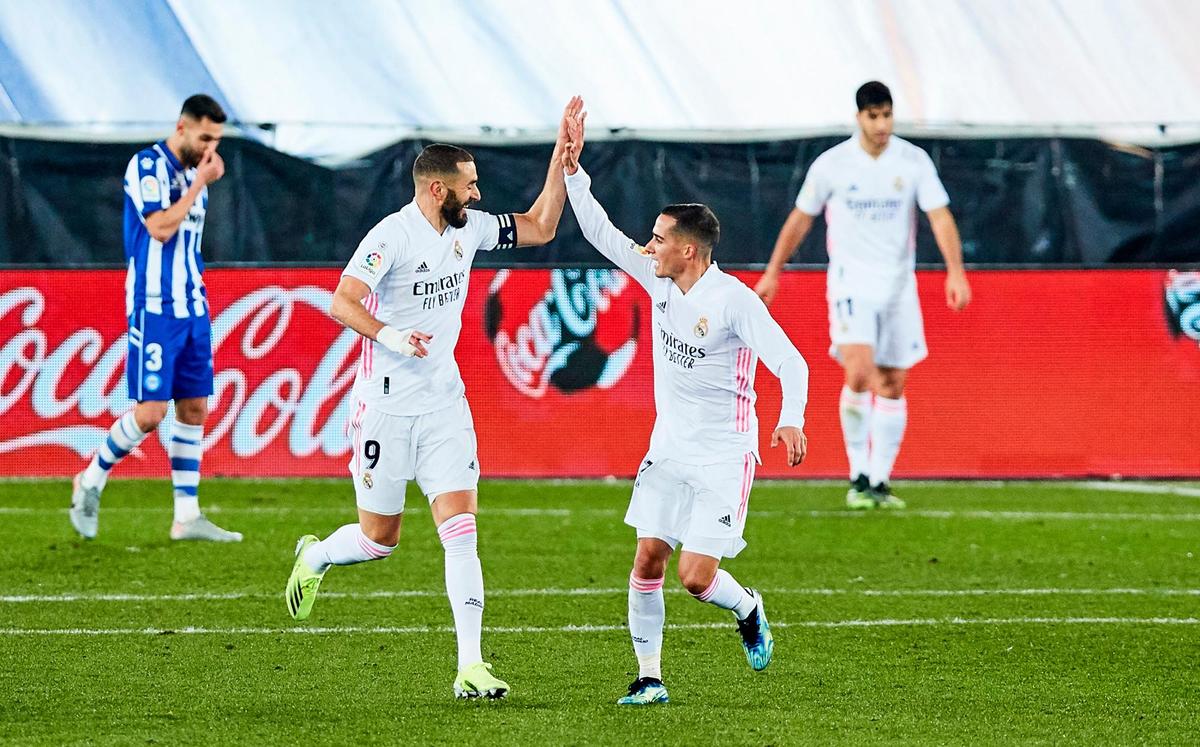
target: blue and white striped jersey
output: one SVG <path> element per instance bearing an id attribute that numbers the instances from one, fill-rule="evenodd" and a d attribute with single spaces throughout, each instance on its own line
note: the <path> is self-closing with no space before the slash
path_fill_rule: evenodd
<path id="1" fill-rule="evenodd" d="M 204 265 L 200 250 L 208 194 L 205 186 L 174 236 L 164 242 L 154 240 L 146 225 L 146 218 L 154 212 L 167 209 L 186 193 L 195 177 L 195 168 L 185 169 L 163 140 L 139 152 L 129 162 L 125 176 L 124 244 L 127 267 L 126 288 L 126 311 L 128 316 L 137 311 L 183 318 L 206 315 L 207 311 L 206 293 L 201 277 Z"/>

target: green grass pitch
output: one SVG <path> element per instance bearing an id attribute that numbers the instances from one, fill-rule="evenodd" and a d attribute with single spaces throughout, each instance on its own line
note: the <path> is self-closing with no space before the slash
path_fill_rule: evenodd
<path id="1" fill-rule="evenodd" d="M 748 669 L 730 614 L 692 600 L 668 574 L 664 672 L 673 703 L 641 710 L 614 705 L 637 670 L 623 622 L 634 535 L 622 522 L 628 483 L 487 482 L 481 486 L 480 547 L 488 591 L 483 651 L 514 690 L 506 702 L 455 702 L 450 688 L 455 672 L 450 610 L 442 592 L 442 555 L 424 500 L 411 491 L 400 548 L 386 561 L 330 570 L 310 620 L 298 625 L 287 616 L 282 592 L 299 534 L 325 534 L 356 516 L 348 480 L 244 481 L 208 479 L 201 500 L 218 523 L 246 534 L 240 545 L 172 544 L 167 538 L 171 504 L 166 482 L 113 481 L 103 497 L 99 538 L 81 542 L 66 521 L 67 482 L 0 482 L 0 742 L 7 744 L 514 744 L 828 744 L 1197 743 L 1200 734 L 1200 488 L 1185 484 L 987 483 L 900 483 L 908 511 L 865 515 L 844 511 L 842 484 L 760 482 L 753 491 L 745 552 L 725 565 L 741 582 L 762 588 L 776 639 L 775 660 L 763 674 Z"/>

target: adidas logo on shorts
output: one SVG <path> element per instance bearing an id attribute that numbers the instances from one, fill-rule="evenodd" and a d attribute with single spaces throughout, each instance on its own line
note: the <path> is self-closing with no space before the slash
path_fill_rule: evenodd
<path id="1" fill-rule="evenodd" d="M 423 262 L 417 267 L 416 272 L 429 272 L 430 270 L 426 262 Z"/>
<path id="2" fill-rule="evenodd" d="M 727 527 L 731 527 L 731 517 L 728 513 L 718 520 L 721 524 Z"/>

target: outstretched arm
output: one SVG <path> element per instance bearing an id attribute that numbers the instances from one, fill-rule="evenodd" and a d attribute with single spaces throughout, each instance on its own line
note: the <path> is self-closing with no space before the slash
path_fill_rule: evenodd
<path id="1" fill-rule="evenodd" d="M 566 193 L 561 163 L 563 150 L 567 140 L 565 121 L 569 116 L 573 116 L 582 110 L 583 103 L 581 97 L 574 96 L 565 107 L 543 189 L 529 211 L 514 215 L 518 246 L 536 246 L 546 244 L 554 238 L 562 213 L 566 197 Z"/>
<path id="2" fill-rule="evenodd" d="M 567 193 L 584 237 L 607 258 L 637 281 L 648 290 L 655 280 L 654 260 L 645 254 L 643 248 L 614 226 L 603 208 L 591 193 L 591 177 L 579 166 L 579 158 L 584 142 L 584 123 L 586 112 L 578 111 L 572 117 L 564 116 L 564 124 L 568 137 L 562 156 L 561 170 L 565 171 Z"/>

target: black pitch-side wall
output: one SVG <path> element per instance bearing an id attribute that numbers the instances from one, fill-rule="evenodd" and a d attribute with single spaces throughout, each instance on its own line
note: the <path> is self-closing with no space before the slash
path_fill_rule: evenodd
<path id="1" fill-rule="evenodd" d="M 1200 144 L 1157 149 L 1123 148 L 1095 140 L 1033 139 L 914 140 L 930 152 L 947 186 L 969 263 L 1100 265 L 1114 263 L 1188 263 L 1200 261 Z M 426 141 L 403 141 L 338 169 L 319 166 L 243 139 L 226 139 L 220 148 L 227 165 L 226 177 L 212 188 L 203 249 L 207 261 L 343 263 L 370 226 L 412 198 L 411 164 Z M 636 239 L 645 240 L 661 205 L 694 200 L 711 205 L 723 224 L 717 259 L 727 266 L 764 264 L 811 161 L 842 138 L 827 138 L 747 143 L 673 143 L 627 140 L 588 143 L 583 162 L 594 177 L 594 190 L 616 224 Z M 0 137 L 0 264 L 121 264 L 122 180 L 127 161 L 143 144 L 90 144 Z M 479 165 L 484 211 L 507 212 L 527 210 L 543 185 L 551 146 L 471 146 Z M 568 207 L 556 241 L 545 247 L 478 256 L 479 266 L 555 263 L 604 264 L 581 238 Z M 815 265 L 824 262 L 824 233 L 821 221 L 793 261 Z M 918 261 L 935 263 L 939 257 L 925 221 L 918 235 Z"/>

